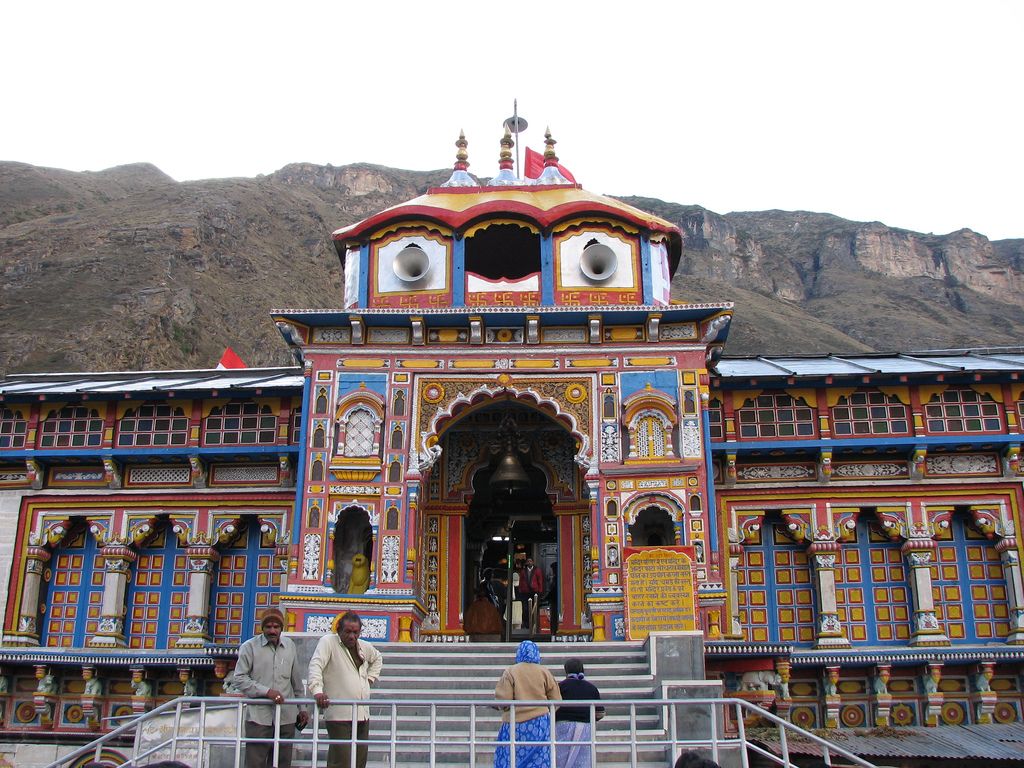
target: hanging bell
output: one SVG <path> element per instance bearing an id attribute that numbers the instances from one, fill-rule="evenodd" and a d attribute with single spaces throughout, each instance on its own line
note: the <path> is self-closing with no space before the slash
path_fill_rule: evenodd
<path id="1" fill-rule="evenodd" d="M 512 445 L 506 445 L 505 449 L 499 457 L 496 468 L 490 479 L 489 485 L 491 489 L 511 492 L 518 489 L 530 486 L 530 481 Z"/>

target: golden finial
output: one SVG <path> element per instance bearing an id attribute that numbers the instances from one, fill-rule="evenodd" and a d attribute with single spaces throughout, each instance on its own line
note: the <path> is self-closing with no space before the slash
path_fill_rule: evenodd
<path id="1" fill-rule="evenodd" d="M 468 174 L 467 170 L 469 166 L 467 149 L 468 143 L 465 137 L 464 131 L 460 129 L 459 139 L 455 143 L 458 149 L 453 172 L 448 181 L 441 185 L 443 187 L 475 187 L 480 185 Z"/>

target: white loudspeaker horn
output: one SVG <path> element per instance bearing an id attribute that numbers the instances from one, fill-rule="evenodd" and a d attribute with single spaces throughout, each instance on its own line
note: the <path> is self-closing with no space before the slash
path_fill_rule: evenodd
<path id="1" fill-rule="evenodd" d="M 413 282 L 425 276 L 429 270 L 430 264 L 428 255 L 417 245 L 412 244 L 402 249 L 394 258 L 393 271 L 400 280 L 407 282 Z"/>
<path id="2" fill-rule="evenodd" d="M 615 273 L 617 266 L 617 258 L 615 253 L 609 246 L 599 243 L 593 242 L 584 248 L 581 257 L 581 270 L 586 277 L 595 281 L 603 281 L 608 279 Z"/>

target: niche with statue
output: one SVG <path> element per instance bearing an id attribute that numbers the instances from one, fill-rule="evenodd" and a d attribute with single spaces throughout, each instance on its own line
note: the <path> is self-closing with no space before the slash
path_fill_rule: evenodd
<path id="1" fill-rule="evenodd" d="M 333 557 L 335 566 L 332 578 L 332 587 L 337 592 L 345 594 L 364 594 L 371 584 L 371 564 L 373 549 L 373 533 L 366 510 L 358 507 L 348 507 L 341 512 L 335 527 Z"/>

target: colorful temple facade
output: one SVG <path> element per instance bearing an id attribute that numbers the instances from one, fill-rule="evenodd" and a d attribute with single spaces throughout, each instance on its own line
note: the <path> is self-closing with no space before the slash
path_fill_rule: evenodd
<path id="1" fill-rule="evenodd" d="M 333 234 L 346 279 L 341 309 L 277 310 L 272 316 L 299 366 L 275 369 L 16 375 L 0 380 L 0 568 L 7 585 L 0 649 L 0 716 L 8 731 L 89 735 L 105 727 L 104 718 L 138 712 L 175 695 L 222 693 L 238 644 L 255 633 L 261 607 L 278 604 L 294 632 L 325 634 L 340 611 L 356 609 L 371 641 L 450 642 L 468 641 L 462 615 L 482 579 L 497 587 L 509 642 L 532 635 L 564 643 L 636 639 L 643 593 L 631 585 L 630 563 L 666 551 L 693 577 L 682 620 L 659 628 L 702 630 L 708 675 L 722 680 L 725 694 L 751 698 L 809 728 L 1020 722 L 1023 710 L 1024 600 L 1019 544 L 1024 357 L 1020 350 L 742 359 L 723 356 L 733 304 L 672 302 L 669 288 L 681 256 L 681 233 L 670 223 L 565 180 L 549 136 L 543 174 L 535 181 L 516 178 L 506 135 L 496 176 L 482 186 L 468 174 L 464 139 L 449 183 Z M 517 571 L 528 557 L 544 571 L 547 602 L 531 621 L 514 592 Z"/>

